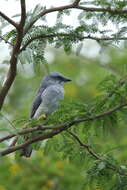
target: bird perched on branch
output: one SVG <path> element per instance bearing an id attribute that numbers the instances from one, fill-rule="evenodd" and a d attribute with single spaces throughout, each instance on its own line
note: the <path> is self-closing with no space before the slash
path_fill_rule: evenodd
<path id="1" fill-rule="evenodd" d="M 32 106 L 30 118 L 39 118 L 42 114 L 44 117 L 44 114 L 46 119 L 48 115 L 49 115 L 56 110 L 59 104 L 60 100 L 64 98 L 64 91 L 63 84 L 66 82 L 72 81 L 68 78 L 67 78 L 60 73 L 56 72 L 51 72 L 43 78 L 39 89 L 38 90 Z M 30 157 L 32 150 L 31 146 L 28 146 L 24 148 L 21 153 L 21 156 Z"/>

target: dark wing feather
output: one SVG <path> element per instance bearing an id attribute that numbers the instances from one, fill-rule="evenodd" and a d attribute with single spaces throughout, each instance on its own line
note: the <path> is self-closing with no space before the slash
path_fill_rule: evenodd
<path id="1" fill-rule="evenodd" d="M 39 93 L 35 98 L 34 102 L 33 103 L 31 111 L 30 118 L 34 118 L 33 117 L 35 113 L 42 101 L 41 97 L 41 93 Z"/>
<path id="2" fill-rule="evenodd" d="M 42 80 L 40 88 L 38 89 L 37 94 L 34 100 L 31 111 L 30 118 L 33 118 L 35 113 L 42 101 L 41 96 L 43 92 L 46 88 L 47 86 L 44 81 L 45 80 Z"/>

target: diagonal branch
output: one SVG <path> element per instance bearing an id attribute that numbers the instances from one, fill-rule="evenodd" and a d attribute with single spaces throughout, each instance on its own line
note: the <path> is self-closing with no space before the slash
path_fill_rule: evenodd
<path id="1" fill-rule="evenodd" d="M 94 152 L 90 147 L 90 145 L 86 144 L 81 141 L 77 135 L 72 132 L 68 130 L 67 132 L 76 139 L 76 140 L 79 144 L 80 146 L 84 147 L 87 151 L 88 153 L 89 151 L 89 155 L 90 154 L 95 158 L 98 160 L 104 160 Z"/>
<path id="2" fill-rule="evenodd" d="M 17 56 L 16 54 L 18 50 L 18 44 L 19 38 L 17 38 L 16 44 L 14 46 L 12 51 L 12 55 L 10 61 L 10 65 L 7 75 L 6 79 L 1 89 L 0 90 L 0 110 L 1 110 L 4 103 L 5 98 L 7 95 L 9 90 L 13 83 L 16 76 L 16 70 L 17 70 L 16 66 L 17 60 Z"/>
<path id="3" fill-rule="evenodd" d="M 38 141 L 41 141 L 46 139 L 51 138 L 56 135 L 66 130 L 76 124 L 78 124 L 82 122 L 91 121 L 93 121 L 111 114 L 114 112 L 119 110 L 126 106 L 127 106 L 127 102 L 122 104 L 121 104 L 111 109 L 106 112 L 101 113 L 93 117 L 79 119 L 70 121 L 60 125 L 54 126 L 37 126 L 32 128 L 26 129 L 23 130 L 18 133 L 19 134 L 22 135 L 30 133 L 34 131 L 39 131 L 50 130 L 48 129 L 52 130 L 52 131 L 46 134 L 43 134 L 32 139 L 27 141 L 26 143 L 13 147 L 5 149 L 5 150 L 0 152 L 1 155 L 3 156 L 11 153 L 21 149 L 27 146 L 28 145 Z M 0 142 L 4 142 L 3 141 L 11 138 L 17 135 L 17 134 L 12 134 L 10 135 L 9 135 L 0 139 Z"/>
<path id="4" fill-rule="evenodd" d="M 0 156 L 4 156 L 9 154 L 18 150 L 20 150 L 35 142 L 44 140 L 50 138 L 51 138 L 59 133 L 63 131 L 63 129 L 59 130 L 55 130 L 52 132 L 45 134 L 41 136 L 36 137 L 30 140 L 29 140 L 23 144 L 16 146 L 9 147 L 9 148 L 4 150 L 0 152 Z M 86 149 L 87 149 L 87 150 L 92 156 L 98 160 L 103 161 L 104 161 L 108 164 L 107 165 L 108 168 L 113 170 L 121 175 L 127 176 L 127 174 L 123 172 L 120 171 L 119 168 L 117 168 L 106 160 L 97 155 L 90 147 L 89 145 L 82 143 L 80 139 L 74 134 L 71 132 L 69 132 L 78 142 L 80 145 Z"/>
<path id="5" fill-rule="evenodd" d="M 11 153 L 16 151 L 19 150 L 20 150 L 33 143 L 44 140 L 50 138 L 51 138 L 64 130 L 65 129 L 60 128 L 62 129 L 52 131 L 52 132 L 42 135 L 36 137 L 27 141 L 23 144 L 15 146 L 10 147 L 0 152 L 0 156 L 4 156 Z"/>
<path id="6" fill-rule="evenodd" d="M 55 129 L 51 126 L 34 126 L 31 128 L 27 128 L 20 131 L 15 134 L 8 135 L 4 137 L 0 138 L 0 143 L 4 141 L 12 138 L 18 135 L 23 135 L 34 132 L 35 131 L 41 131 L 50 130 L 50 129 L 52 130 Z"/>
<path id="7" fill-rule="evenodd" d="M 6 43 L 12 46 L 13 46 L 13 44 L 7 40 L 2 36 L 0 34 L 0 39 L 4 41 Z"/>
<path id="8" fill-rule="evenodd" d="M 118 170 L 120 169 L 114 165 L 104 158 L 99 156 L 96 152 L 94 152 L 92 148 L 91 149 L 90 145 L 86 144 L 81 141 L 77 135 L 70 131 L 66 131 L 79 143 L 79 145 L 85 149 L 85 151 L 86 149 L 88 153 L 93 157 L 98 160 L 103 161 L 106 163 L 106 167 L 112 170 L 121 175 L 126 176 L 127 176 L 127 173 L 124 173 L 120 171 L 122 170 Z"/>
<path id="9" fill-rule="evenodd" d="M 11 19 L 6 15 L 0 11 L 0 16 L 10 23 L 12 25 L 17 29 L 18 28 L 18 24 Z"/>
<path id="10" fill-rule="evenodd" d="M 4 101 L 7 95 L 9 90 L 13 83 L 15 79 L 17 70 L 17 61 L 20 48 L 23 38 L 23 31 L 25 23 L 25 0 L 20 0 L 21 6 L 21 20 L 19 25 L 16 25 L 17 32 L 17 36 L 16 41 L 13 47 L 12 53 L 10 61 L 10 65 L 7 75 L 5 82 L 0 90 L 0 110 L 1 110 L 4 103 Z"/>
<path id="11" fill-rule="evenodd" d="M 26 27 L 24 32 L 24 36 L 28 31 L 33 25 L 33 24 L 43 16 L 49 13 L 53 12 L 60 11 L 68 9 L 72 9 L 70 8 L 75 7 L 73 4 L 69 4 L 71 5 L 68 5 L 57 7 L 46 9 L 41 12 L 37 15 L 35 17 Z"/>

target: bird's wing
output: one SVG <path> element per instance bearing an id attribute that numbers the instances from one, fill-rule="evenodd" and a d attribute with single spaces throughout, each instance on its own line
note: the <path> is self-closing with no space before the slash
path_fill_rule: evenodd
<path id="1" fill-rule="evenodd" d="M 44 80 L 42 80 L 41 85 L 37 92 L 37 94 L 34 100 L 31 111 L 30 118 L 33 118 L 35 113 L 42 101 L 42 100 L 41 96 L 43 92 L 46 88 L 47 87 L 44 82 Z"/>
<path id="2" fill-rule="evenodd" d="M 35 113 L 42 101 L 41 97 L 41 93 L 39 93 L 35 98 L 34 102 L 33 103 L 31 111 L 30 118 L 34 118 L 33 117 Z"/>
<path id="3" fill-rule="evenodd" d="M 43 91 L 46 89 L 46 87 L 45 88 L 43 86 L 40 87 L 39 90 L 37 91 L 37 94 L 34 100 L 31 111 L 30 118 L 33 118 L 36 111 L 40 105 L 42 101 L 41 95 L 42 96 Z M 43 84 L 42 84 L 43 85 Z"/>

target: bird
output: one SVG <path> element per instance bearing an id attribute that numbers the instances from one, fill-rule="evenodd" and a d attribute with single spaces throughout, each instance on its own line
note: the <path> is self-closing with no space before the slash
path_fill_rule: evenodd
<path id="1" fill-rule="evenodd" d="M 50 72 L 42 79 L 41 84 L 37 92 L 34 100 L 32 106 L 30 117 L 30 119 L 34 119 L 41 117 L 41 115 L 45 116 L 45 119 L 47 119 L 49 115 L 56 111 L 59 105 L 61 99 L 62 100 L 64 97 L 64 86 L 63 88 L 64 83 L 69 82 L 72 80 L 68 78 L 58 72 Z M 31 156 L 32 150 L 31 146 L 30 145 L 24 148 L 23 149 L 20 155 L 20 156 L 29 157 Z"/>

